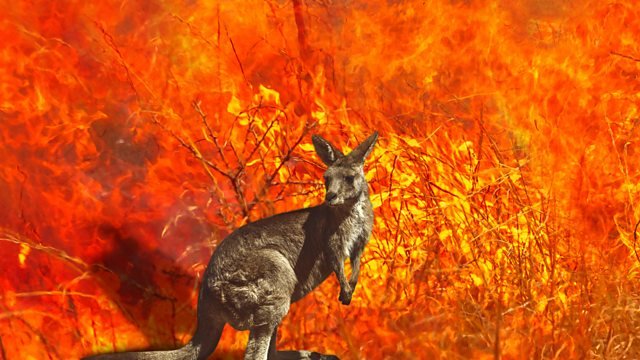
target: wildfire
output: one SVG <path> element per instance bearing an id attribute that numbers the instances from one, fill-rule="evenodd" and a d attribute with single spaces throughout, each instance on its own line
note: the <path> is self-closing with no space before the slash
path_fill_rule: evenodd
<path id="1" fill-rule="evenodd" d="M 640 358 L 638 225 L 640 221 L 638 143 L 640 132 L 640 8 L 633 0 L 603 1 L 540 0 L 508 1 L 263 1 L 205 2 L 45 1 L 5 3 L 0 23 L 0 191 L 0 267 L 6 274 L 0 280 L 0 356 L 4 359 L 71 359 L 94 353 L 144 348 L 174 348 L 187 341 L 194 328 L 199 279 L 216 244 L 239 225 L 280 212 L 317 204 L 323 193 L 320 165 L 309 139 L 317 132 L 346 150 L 376 129 L 382 135 L 366 169 L 377 219 L 352 305 L 340 306 L 336 281 L 332 278 L 306 299 L 294 305 L 281 328 L 279 347 L 334 353 L 346 359 L 487 358 Z M 241 358 L 248 334 L 226 330 L 214 357 Z"/>

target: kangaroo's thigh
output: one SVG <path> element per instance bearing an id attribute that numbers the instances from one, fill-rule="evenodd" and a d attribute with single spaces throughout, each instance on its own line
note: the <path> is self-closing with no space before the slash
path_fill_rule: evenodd
<path id="1" fill-rule="evenodd" d="M 260 276 L 257 278 L 256 285 L 259 289 L 260 295 L 257 306 L 253 312 L 254 320 L 255 324 L 279 324 L 282 318 L 288 313 L 292 294 L 296 284 L 295 273 L 287 259 L 278 252 L 274 250 L 263 250 L 256 253 L 249 261 L 255 261 L 254 265 L 259 269 Z"/>
<path id="2" fill-rule="evenodd" d="M 275 250 L 258 250 L 247 255 L 240 261 L 228 264 L 226 268 L 217 270 L 216 276 L 208 280 L 206 292 L 221 305 L 222 315 L 225 321 L 238 330 L 247 330 L 258 326 L 279 324 L 281 320 L 288 312 L 292 293 L 296 283 L 295 272 L 285 257 Z"/>

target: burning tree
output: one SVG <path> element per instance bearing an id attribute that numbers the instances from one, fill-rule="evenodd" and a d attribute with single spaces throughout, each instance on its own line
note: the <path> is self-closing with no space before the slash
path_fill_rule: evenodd
<path id="1" fill-rule="evenodd" d="M 21 2 L 5 4 L 0 30 L 4 43 L 0 58 L 0 203 L 0 262 L 5 274 L 1 280 L 0 353 L 6 359 L 69 359 L 96 352 L 146 347 L 170 348 L 185 342 L 194 329 L 198 279 L 217 243 L 238 226 L 272 214 L 318 203 L 323 191 L 320 185 L 321 168 L 312 152 L 311 133 L 322 133 L 347 150 L 376 128 L 382 135 L 367 171 L 377 218 L 371 244 L 365 252 L 361 283 L 349 308 L 339 305 L 334 278 L 292 308 L 282 327 L 281 348 L 314 348 L 349 358 L 640 358 L 637 232 L 640 169 L 637 160 L 639 128 L 640 10 L 632 0 L 610 2 L 561 0 L 509 2 L 473 1 L 264 1 L 186 2 Z M 241 355 L 247 335 L 226 330 L 215 356 L 232 358 Z"/>

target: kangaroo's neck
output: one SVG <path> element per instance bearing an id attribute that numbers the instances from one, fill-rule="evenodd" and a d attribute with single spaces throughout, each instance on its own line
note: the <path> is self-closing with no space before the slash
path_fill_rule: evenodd
<path id="1" fill-rule="evenodd" d="M 368 191 L 366 189 L 360 193 L 358 197 L 342 205 L 333 207 L 326 204 L 326 207 L 328 222 L 336 228 L 351 222 L 354 218 L 366 218 L 372 216 L 372 211 Z M 361 220 L 365 219 L 358 219 Z"/>

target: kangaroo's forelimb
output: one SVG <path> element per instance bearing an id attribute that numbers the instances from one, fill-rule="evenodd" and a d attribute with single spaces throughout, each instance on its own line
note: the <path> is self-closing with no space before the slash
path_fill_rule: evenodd
<path id="1" fill-rule="evenodd" d="M 352 291 L 355 291 L 356 286 L 358 282 L 360 270 L 361 262 L 361 257 L 362 251 L 358 251 L 357 254 L 355 251 L 350 257 L 350 262 L 352 270 L 349 281 Z"/>
<path id="2" fill-rule="evenodd" d="M 330 260 L 332 262 L 333 270 L 337 277 L 340 285 L 340 290 L 339 301 L 344 305 L 349 305 L 351 301 L 353 293 L 352 288 L 350 284 L 347 280 L 345 274 L 344 264 L 344 260 L 334 258 Z"/>

